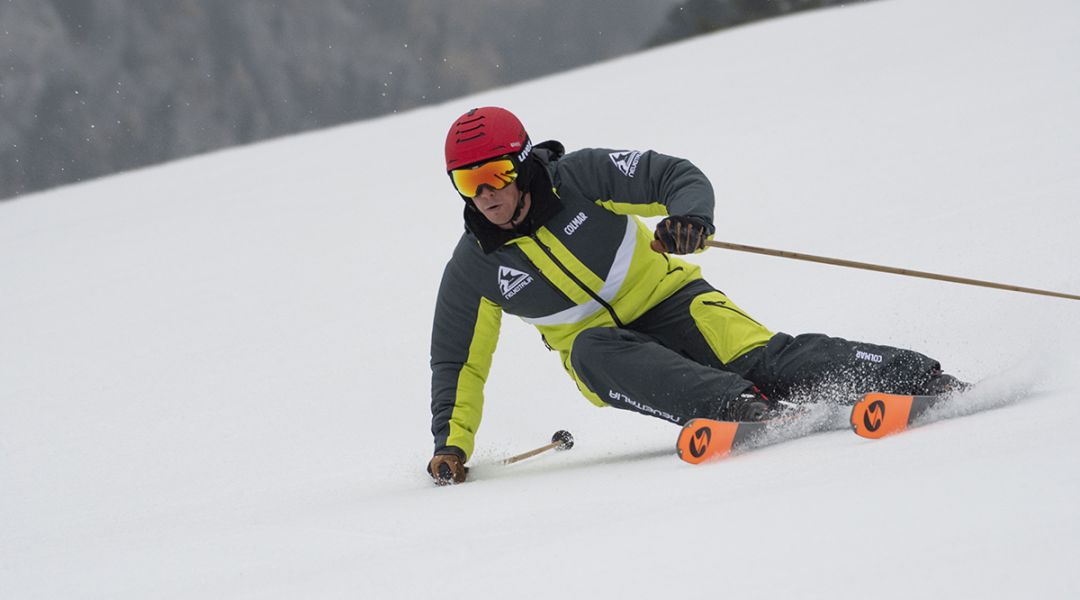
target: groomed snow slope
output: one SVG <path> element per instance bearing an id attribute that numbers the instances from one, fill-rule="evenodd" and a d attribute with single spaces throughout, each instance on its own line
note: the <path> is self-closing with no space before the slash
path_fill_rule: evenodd
<path id="1" fill-rule="evenodd" d="M 425 110 L 170 164 L 0 204 L 0 597 L 9 598 L 710 598 L 1080 597 L 1079 443 L 1072 430 L 1080 420 L 1080 303 L 712 250 L 696 257 L 710 280 L 775 331 L 820 332 L 920 349 L 963 378 L 1034 390 L 1016 403 L 876 442 L 836 430 L 698 468 L 673 456 L 674 427 L 658 420 L 588 405 L 527 325 L 506 317 L 469 484 L 435 489 L 422 471 L 430 454 L 428 338 L 437 280 L 460 230 L 460 205 L 440 168 L 443 136 L 451 120 L 471 106 L 497 104 L 516 110 L 537 140 L 557 137 L 569 147 L 651 148 L 692 158 L 716 184 L 718 239 L 1080 293 L 1080 5 L 1070 0 L 892 0 L 766 22 Z M 505 468 L 497 460 L 540 444 L 561 427 L 576 434 L 576 448 Z"/>

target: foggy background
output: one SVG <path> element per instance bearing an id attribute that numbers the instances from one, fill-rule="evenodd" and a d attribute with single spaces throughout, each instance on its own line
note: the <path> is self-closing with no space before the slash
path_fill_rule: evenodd
<path id="1" fill-rule="evenodd" d="M 277 0 L 0 0 L 0 199 L 224 147 L 396 112 L 630 53 L 697 34 L 804 9 L 854 3 L 850 0 L 478 0 Z M 573 102 L 573 90 L 565 90 L 551 102 Z M 643 81 L 641 85 L 673 85 L 679 82 Z"/>

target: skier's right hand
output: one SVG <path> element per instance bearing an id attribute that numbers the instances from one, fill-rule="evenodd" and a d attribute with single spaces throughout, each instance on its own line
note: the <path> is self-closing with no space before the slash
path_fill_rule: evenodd
<path id="1" fill-rule="evenodd" d="M 695 253 L 703 250 L 709 237 L 714 233 L 715 229 L 711 222 L 703 217 L 692 215 L 671 215 L 658 223 L 655 232 L 655 238 L 651 245 L 652 250 L 660 253 L 685 254 Z"/>
<path id="2" fill-rule="evenodd" d="M 437 485 L 444 485 L 461 483 L 465 481 L 469 469 L 464 465 L 463 452 L 455 447 L 447 447 L 434 455 L 428 465 L 427 470 Z"/>

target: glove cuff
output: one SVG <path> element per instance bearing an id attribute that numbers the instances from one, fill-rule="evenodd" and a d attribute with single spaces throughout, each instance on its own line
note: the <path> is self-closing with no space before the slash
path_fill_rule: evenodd
<path id="1" fill-rule="evenodd" d="M 462 449 L 455 446 L 446 446 L 436 450 L 432 456 L 447 455 L 455 455 L 464 463 L 466 459 L 465 453 Z"/>

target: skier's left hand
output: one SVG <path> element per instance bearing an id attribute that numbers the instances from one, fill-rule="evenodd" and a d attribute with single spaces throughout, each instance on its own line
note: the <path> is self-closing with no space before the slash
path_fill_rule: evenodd
<path id="1" fill-rule="evenodd" d="M 694 215 L 674 215 L 666 218 L 658 223 L 655 233 L 655 239 L 651 246 L 653 250 L 661 253 L 666 252 L 674 254 L 688 254 L 696 252 L 704 248 L 706 240 L 715 230 L 712 224 L 702 217 Z"/>
<path id="2" fill-rule="evenodd" d="M 462 457 L 464 453 L 456 447 L 448 447 L 440 453 L 433 456 L 427 468 L 428 472 L 438 485 L 462 483 L 466 480 L 468 469 L 465 465 Z"/>

